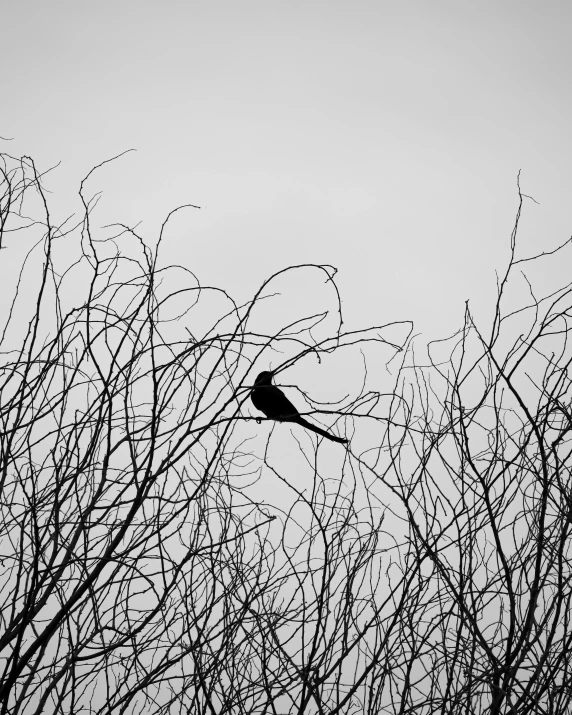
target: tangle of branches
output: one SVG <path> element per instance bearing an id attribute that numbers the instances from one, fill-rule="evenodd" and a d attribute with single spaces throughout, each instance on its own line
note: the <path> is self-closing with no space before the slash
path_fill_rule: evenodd
<path id="1" fill-rule="evenodd" d="M 0 370 L 0 713 L 66 713 L 260 713 L 567 713 L 572 700 L 570 539 L 572 522 L 570 346 L 571 284 L 538 299 L 533 292 L 515 309 L 504 309 L 521 263 L 557 260 L 567 252 L 567 244 L 537 256 L 518 258 L 517 232 L 523 198 L 521 194 L 507 269 L 499 281 L 495 312 L 487 328 L 477 325 L 467 306 L 463 327 L 453 338 L 429 345 L 426 358 L 418 361 L 408 321 L 347 330 L 332 266 L 290 266 L 270 277 L 241 304 L 224 290 L 202 285 L 188 267 L 160 263 L 171 214 L 152 243 L 128 225 L 96 226 L 96 202 L 89 193 L 91 174 L 80 184 L 81 218 L 56 221 L 51 214 L 45 180 L 31 159 L 1 155 L 0 266 L 3 281 Z M 298 393 L 299 410 L 351 439 L 347 449 L 287 426 L 259 420 L 248 400 L 255 376 L 271 364 L 281 385 L 296 368 L 318 361 L 325 372 L 363 363 L 354 394 L 340 395 L 338 385 L 329 386 L 332 402 L 318 402 L 310 389 Z M 292 299 L 301 281 L 314 287 L 323 307 L 314 311 Z M 290 312 L 273 310 L 281 295 L 290 303 Z"/>

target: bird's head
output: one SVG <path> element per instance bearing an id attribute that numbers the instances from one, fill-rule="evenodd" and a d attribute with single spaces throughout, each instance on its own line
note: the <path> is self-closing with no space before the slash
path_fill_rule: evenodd
<path id="1" fill-rule="evenodd" d="M 269 371 L 262 371 L 257 377 L 255 381 L 255 385 L 270 385 L 272 382 L 273 373 Z"/>

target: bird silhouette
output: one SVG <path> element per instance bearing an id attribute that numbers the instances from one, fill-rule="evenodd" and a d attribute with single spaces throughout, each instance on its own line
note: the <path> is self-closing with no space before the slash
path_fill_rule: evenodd
<path id="1" fill-rule="evenodd" d="M 263 371 L 257 376 L 251 395 L 251 399 L 255 407 L 268 418 L 278 421 L 295 423 L 332 441 L 347 444 L 348 440 L 334 435 L 325 430 L 318 427 L 303 418 L 281 389 L 272 384 L 273 372 Z"/>

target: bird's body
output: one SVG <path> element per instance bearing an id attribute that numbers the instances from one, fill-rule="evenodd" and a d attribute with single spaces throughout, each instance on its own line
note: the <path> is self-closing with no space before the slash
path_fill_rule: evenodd
<path id="1" fill-rule="evenodd" d="M 268 418 L 278 421 L 295 423 L 330 440 L 341 443 L 347 443 L 348 440 L 334 435 L 316 426 L 303 418 L 281 389 L 272 384 L 273 373 L 265 371 L 257 376 L 251 395 L 253 405 Z"/>

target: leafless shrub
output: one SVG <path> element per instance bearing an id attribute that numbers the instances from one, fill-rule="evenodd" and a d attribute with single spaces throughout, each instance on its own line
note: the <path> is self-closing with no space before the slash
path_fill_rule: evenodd
<path id="1" fill-rule="evenodd" d="M 245 305 L 237 305 L 224 291 L 203 286 L 187 268 L 161 265 L 159 258 L 167 221 L 153 247 L 128 225 L 94 229 L 94 204 L 83 181 L 81 222 L 53 223 L 42 178 L 31 160 L 3 156 L 0 209 L 1 259 L 26 247 L 3 329 L 1 375 L 0 663 L 2 712 L 307 713 L 566 713 L 570 706 L 570 572 L 568 546 L 572 509 L 570 489 L 570 285 L 507 314 L 503 305 L 516 265 L 516 225 L 508 270 L 501 281 L 492 329 L 484 334 L 467 308 L 463 329 L 447 343 L 430 347 L 427 362 L 417 360 L 408 324 L 393 324 L 357 331 L 344 331 L 334 269 L 328 266 L 293 266 L 271 277 Z M 308 411 L 353 438 L 348 450 L 293 430 L 290 439 L 296 450 L 286 456 L 272 429 L 264 444 L 247 401 L 254 376 L 272 360 L 278 373 L 310 356 L 327 362 L 361 349 L 372 373 L 372 360 L 387 362 L 396 375 L 389 391 L 366 390 L 327 406 L 307 399 Z M 298 275 L 322 277 L 331 298 L 326 311 L 300 315 L 264 330 L 264 310 L 277 285 L 296 288 Z"/>

